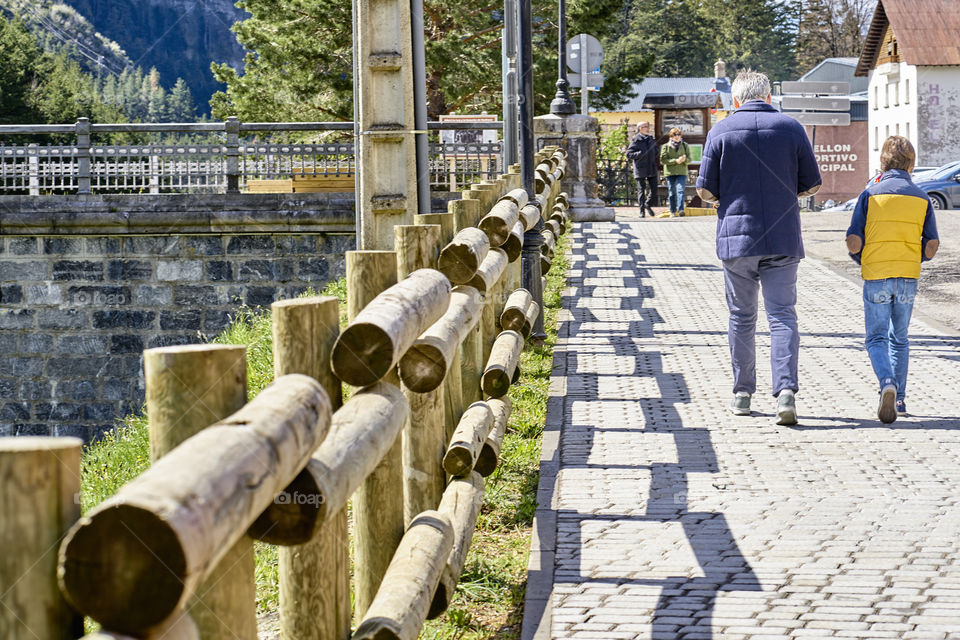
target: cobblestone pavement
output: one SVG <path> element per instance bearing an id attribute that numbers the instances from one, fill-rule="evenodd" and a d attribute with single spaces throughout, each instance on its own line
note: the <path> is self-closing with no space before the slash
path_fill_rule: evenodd
<path id="1" fill-rule="evenodd" d="M 824 637 L 931 639 L 960 637 L 960 423 L 957 406 L 960 339 L 914 318 L 907 404 L 912 415 L 885 426 L 876 420 L 877 386 L 863 345 L 862 306 L 859 286 L 812 258 L 801 262 L 798 312 L 802 334 L 797 427 L 776 427 L 769 369 L 769 336 L 763 311 L 758 322 L 758 387 L 752 418 L 727 413 L 731 390 L 722 271 L 714 253 L 715 218 L 586 223 L 577 227 L 549 403 L 523 638 L 751 639 Z"/>

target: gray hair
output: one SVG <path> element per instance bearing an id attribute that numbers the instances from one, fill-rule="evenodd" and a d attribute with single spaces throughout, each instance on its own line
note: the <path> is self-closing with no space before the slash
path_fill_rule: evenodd
<path id="1" fill-rule="evenodd" d="M 771 92 L 771 85 L 769 79 L 763 73 L 757 72 L 748 69 L 739 72 L 732 84 L 731 89 L 732 97 L 737 100 L 741 104 L 749 100 L 757 99 L 764 100 Z"/>

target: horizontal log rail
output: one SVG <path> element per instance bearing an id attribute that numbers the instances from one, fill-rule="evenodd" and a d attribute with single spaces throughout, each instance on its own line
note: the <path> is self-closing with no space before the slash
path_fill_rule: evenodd
<path id="1" fill-rule="evenodd" d="M 518 255 L 493 245 L 480 220 L 506 215 L 507 241 L 550 214 L 546 235 L 553 239 L 567 226 L 566 195 L 558 191 L 564 154 L 549 149 L 537 156 L 547 175 L 536 198 L 529 202 L 516 169 L 487 184 L 473 186 L 440 217 L 423 217 L 403 231 L 408 242 L 400 252 L 347 252 L 349 321 L 341 334 L 333 298 L 308 298 L 274 303 L 275 382 L 245 404 L 245 358 L 243 348 L 205 344 L 145 351 L 151 435 L 156 459 L 150 468 L 80 519 L 74 508 L 56 512 L 47 526 L 54 539 L 64 536 L 57 563 L 46 568 L 50 585 L 56 569 L 60 590 L 42 594 L 46 607 L 48 636 L 57 640 L 78 637 L 70 608 L 99 622 L 104 628 L 88 639 L 227 637 L 209 632 L 219 605 L 246 617 L 253 607 L 253 574 L 231 570 L 250 559 L 250 539 L 280 546 L 281 636 L 286 640 L 315 640 L 350 636 L 351 602 L 358 625 L 353 638 L 416 638 L 426 618 L 442 614 L 450 602 L 465 561 L 482 500 L 485 478 L 495 471 L 512 406 L 505 394 L 520 374 L 519 357 L 540 307 L 520 285 Z M 416 496 L 419 511 L 412 512 L 401 488 L 416 488 L 425 471 L 452 479 L 435 494 Z M 346 506 L 353 495 L 354 578 L 351 596 Z M 197 600 L 213 582 L 227 587 L 224 606 Z M 347 402 L 340 404 L 342 384 L 357 386 Z M 429 433 L 409 430 L 424 420 L 436 425 Z M 177 427 L 178 415 L 190 411 L 188 428 Z M 66 492 L 69 482 L 36 491 Z M 208 387 L 199 403 L 190 394 Z M 253 639 L 249 629 L 234 636 Z"/>

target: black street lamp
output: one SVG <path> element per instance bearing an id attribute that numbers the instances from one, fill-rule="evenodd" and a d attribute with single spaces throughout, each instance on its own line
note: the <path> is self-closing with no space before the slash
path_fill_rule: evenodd
<path id="1" fill-rule="evenodd" d="M 558 79 L 556 83 L 557 91 L 555 97 L 550 104 L 550 113 L 554 115 L 570 115 L 575 113 L 576 109 L 568 91 L 569 85 L 567 74 L 565 9 L 566 0 L 559 0 L 559 12 L 558 73 Z"/>

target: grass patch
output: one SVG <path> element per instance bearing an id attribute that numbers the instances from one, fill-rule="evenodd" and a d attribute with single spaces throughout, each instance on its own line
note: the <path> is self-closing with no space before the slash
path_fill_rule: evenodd
<path id="1" fill-rule="evenodd" d="M 497 470 L 487 479 L 485 495 L 464 573 L 448 612 L 438 620 L 428 621 L 420 637 L 430 639 L 519 638 L 526 581 L 527 558 L 536 498 L 541 436 L 544 425 L 557 317 L 567 264 L 565 253 L 566 237 L 562 235 L 544 293 L 546 342 L 541 346 L 527 348 L 521 357 L 522 379 L 509 393 L 513 406 Z M 84 513 L 102 501 L 149 467 L 149 443 L 148 420 L 144 410 L 141 415 L 126 417 L 118 427 L 84 450 L 82 484 Z M 248 396 L 252 398 L 273 380 L 272 349 L 272 321 L 269 311 L 243 310 L 223 333 L 210 340 L 214 343 L 247 345 Z M 255 543 L 258 613 L 263 614 L 278 610 L 277 546 Z M 341 302 L 341 327 L 345 324 L 346 283 L 343 278 L 328 285 L 320 294 L 336 296 Z"/>

